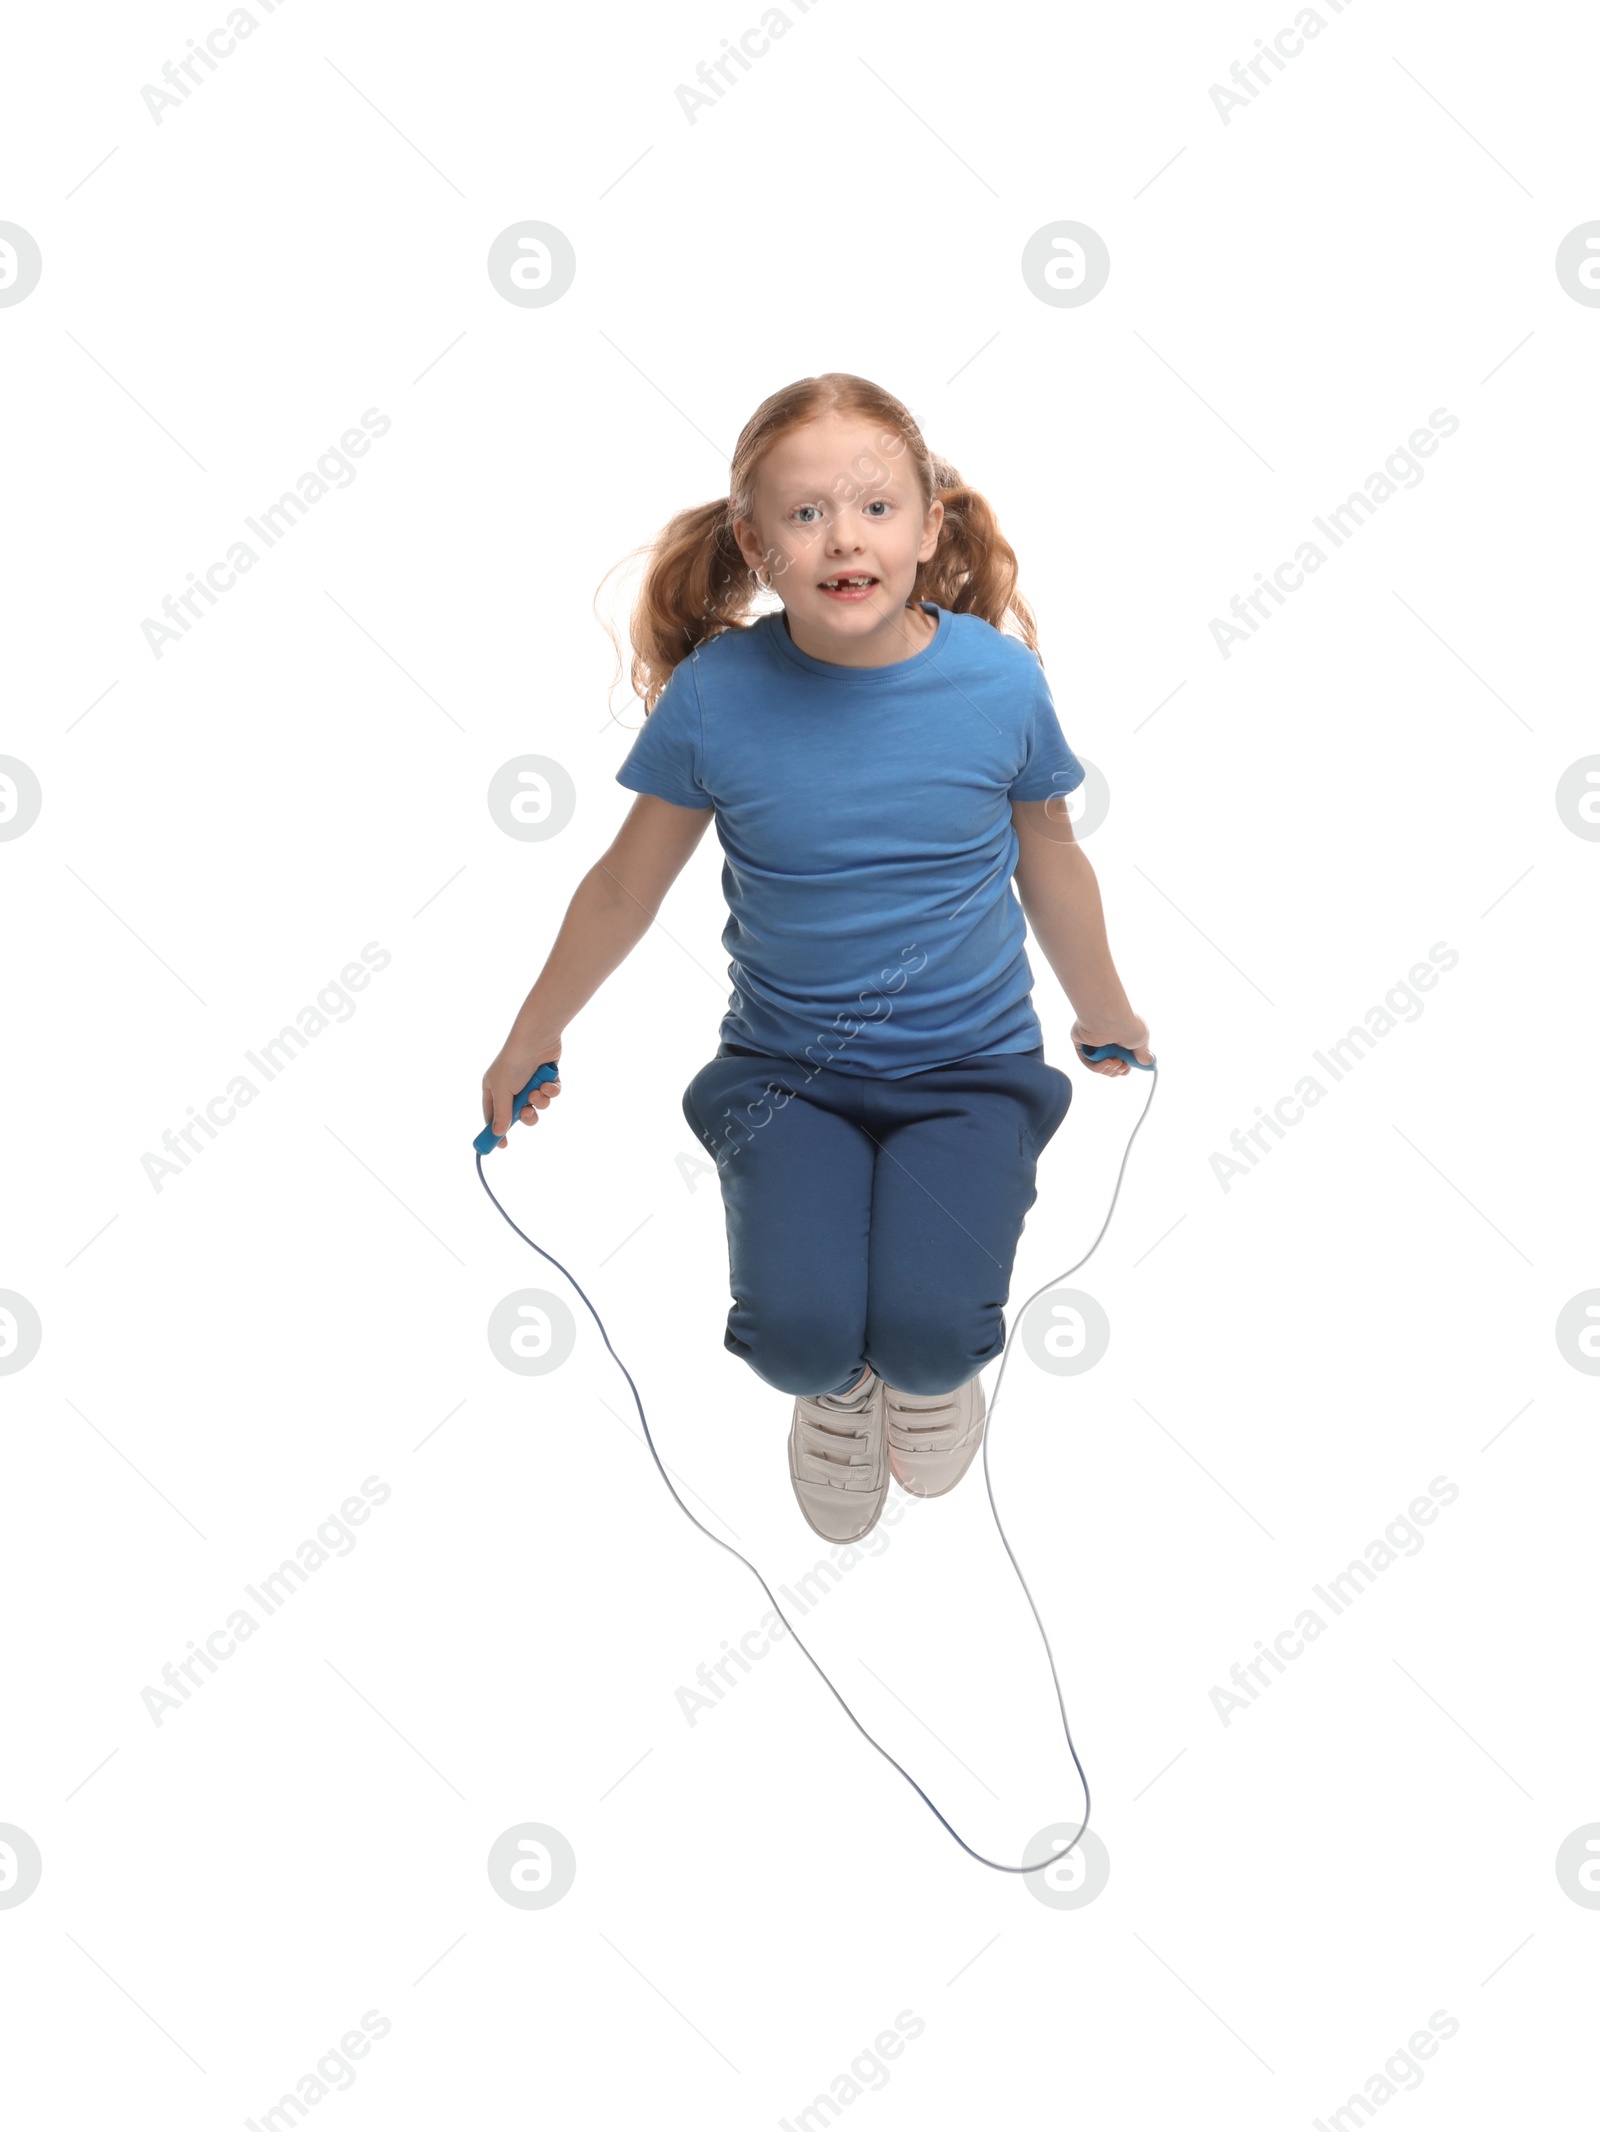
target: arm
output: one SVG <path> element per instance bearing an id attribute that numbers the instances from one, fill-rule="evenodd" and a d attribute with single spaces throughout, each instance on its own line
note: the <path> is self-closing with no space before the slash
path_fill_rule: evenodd
<path id="1" fill-rule="evenodd" d="M 1118 1041 L 1148 1062 L 1148 1028 L 1132 1009 L 1110 954 L 1097 877 L 1085 852 L 1075 840 L 1064 802 L 1053 799 L 1013 803 L 1012 816 L 1020 848 L 1014 881 L 1026 920 L 1077 1014 L 1072 1033 L 1074 1045 L 1091 1047 Z M 1125 1060 L 1109 1059 L 1100 1062 L 1082 1061 L 1092 1070 L 1113 1077 L 1132 1071 Z"/>
<path id="2" fill-rule="evenodd" d="M 627 956 L 652 923 L 667 892 L 712 821 L 714 810 L 683 807 L 644 793 L 637 797 L 614 841 L 579 883 L 542 969 L 517 1014 L 503 1048 L 483 1078 L 484 1119 L 501 1135 L 509 1129 L 513 1099 L 541 1063 L 559 1061 L 564 1028 Z M 521 1116 L 530 1125 L 560 1087 L 557 1080 L 534 1092 Z"/>

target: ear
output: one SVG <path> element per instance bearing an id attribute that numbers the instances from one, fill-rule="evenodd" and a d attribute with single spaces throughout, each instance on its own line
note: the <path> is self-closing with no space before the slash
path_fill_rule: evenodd
<path id="1" fill-rule="evenodd" d="M 732 530 L 741 554 L 748 566 L 754 569 L 762 567 L 765 561 L 765 555 L 751 521 L 744 518 L 735 518 L 732 522 Z"/>
<path id="2" fill-rule="evenodd" d="M 944 515 L 944 504 L 936 497 L 929 506 L 925 519 L 924 536 L 918 552 L 918 562 L 926 562 L 932 557 L 936 549 Z"/>

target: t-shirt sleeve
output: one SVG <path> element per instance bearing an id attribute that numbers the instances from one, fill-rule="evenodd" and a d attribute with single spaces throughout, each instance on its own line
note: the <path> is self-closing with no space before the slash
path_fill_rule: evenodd
<path id="1" fill-rule="evenodd" d="M 1086 770 L 1065 740 L 1043 668 L 1034 660 L 1025 733 L 1026 753 L 1023 765 L 1007 794 L 1013 802 L 1038 800 L 1071 793 L 1085 780 Z"/>
<path id="2" fill-rule="evenodd" d="M 616 775 L 616 780 L 632 791 L 654 795 L 681 806 L 703 810 L 713 806 L 713 799 L 703 783 L 703 732 L 700 702 L 692 656 L 677 664 Z"/>

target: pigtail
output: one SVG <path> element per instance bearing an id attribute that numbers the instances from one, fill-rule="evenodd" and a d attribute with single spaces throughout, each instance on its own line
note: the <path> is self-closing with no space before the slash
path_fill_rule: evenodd
<path id="1" fill-rule="evenodd" d="M 646 553 L 649 559 L 632 611 L 629 632 L 632 648 L 630 685 L 649 713 L 676 666 L 703 642 L 745 619 L 758 596 L 734 537 L 727 498 L 677 511 L 651 544 L 636 550 L 624 562 Z M 599 609 L 597 591 L 595 612 L 611 638 L 618 660 L 612 688 L 622 672 L 622 654 L 614 630 Z"/>
<path id="2" fill-rule="evenodd" d="M 965 484 L 949 460 L 930 453 L 936 494 L 945 508 L 940 538 L 933 557 L 920 566 L 911 597 L 930 600 L 954 612 L 974 612 L 1000 632 L 1017 635 L 1038 655 L 1037 626 L 1031 607 L 1017 589 L 1019 570 L 1016 554 L 1002 533 L 992 506 L 981 493 Z M 1017 624 L 1014 630 L 1005 630 L 1008 616 Z"/>

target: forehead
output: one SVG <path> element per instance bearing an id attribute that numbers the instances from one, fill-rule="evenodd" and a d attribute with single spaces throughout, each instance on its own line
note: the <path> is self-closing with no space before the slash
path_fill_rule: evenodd
<path id="1" fill-rule="evenodd" d="M 872 418 L 834 413 L 796 427 L 777 440 L 763 458 L 757 477 L 759 490 L 772 497 L 792 488 L 810 495 L 831 491 L 842 476 L 873 489 L 918 492 L 915 464 L 903 439 Z"/>

